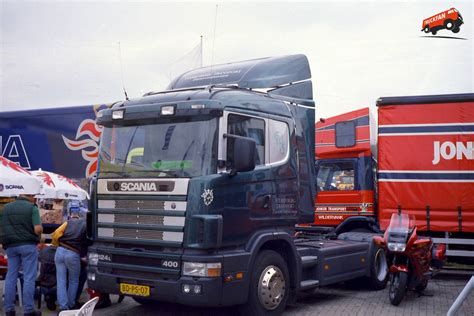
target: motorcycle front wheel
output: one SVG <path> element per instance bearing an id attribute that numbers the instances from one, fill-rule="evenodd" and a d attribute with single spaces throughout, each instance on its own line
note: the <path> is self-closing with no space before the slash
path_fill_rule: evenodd
<path id="1" fill-rule="evenodd" d="M 400 304 L 405 295 L 408 281 L 408 274 L 405 272 L 399 272 L 392 274 L 391 279 L 391 281 L 389 291 L 389 296 L 391 304 L 396 306 Z"/>

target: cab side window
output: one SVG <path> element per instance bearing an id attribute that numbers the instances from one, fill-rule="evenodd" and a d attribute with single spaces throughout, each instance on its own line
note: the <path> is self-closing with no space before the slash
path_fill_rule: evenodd
<path id="1" fill-rule="evenodd" d="M 234 114 L 228 114 L 228 123 L 227 132 L 231 134 L 251 138 L 256 141 L 256 165 L 261 165 L 265 164 L 265 120 L 257 118 Z"/>
<path id="2" fill-rule="evenodd" d="M 269 122 L 269 157 L 268 162 L 272 164 L 282 162 L 288 157 L 289 151 L 289 130 L 288 125 L 284 122 L 274 120 L 270 119 Z"/>
<path id="3" fill-rule="evenodd" d="M 323 162 L 318 165 L 317 183 L 317 187 L 319 191 L 349 191 L 355 189 L 355 177 L 354 162 L 343 162 L 325 163 Z"/>

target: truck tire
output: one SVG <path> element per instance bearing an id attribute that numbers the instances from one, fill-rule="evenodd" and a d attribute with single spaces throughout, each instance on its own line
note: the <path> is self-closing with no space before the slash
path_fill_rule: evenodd
<path id="1" fill-rule="evenodd" d="M 289 296 L 290 282 L 287 264 L 280 254 L 271 250 L 263 250 L 257 257 L 253 269 L 251 273 L 249 295 L 247 304 L 240 306 L 240 315 L 281 315 L 285 308 Z"/>
<path id="2" fill-rule="evenodd" d="M 458 26 L 457 26 L 453 28 L 452 31 L 454 33 L 458 33 L 460 31 L 460 27 Z"/>
<path id="3" fill-rule="evenodd" d="M 405 295 L 408 281 L 408 274 L 405 272 L 397 272 L 392 275 L 390 287 L 389 292 L 389 297 L 391 304 L 396 306 L 400 304 Z"/>
<path id="4" fill-rule="evenodd" d="M 436 35 L 437 33 L 437 31 L 435 30 L 430 31 L 432 32 L 432 35 Z"/>
<path id="5" fill-rule="evenodd" d="M 388 266 L 385 250 L 376 245 L 375 244 L 372 252 L 370 264 L 371 264 L 371 274 L 369 280 L 369 285 L 371 289 L 376 290 L 380 290 L 385 288 L 389 277 Z"/>
<path id="6" fill-rule="evenodd" d="M 429 33 L 430 31 L 430 30 L 429 26 L 424 26 L 426 27 L 422 30 L 426 33 Z"/>

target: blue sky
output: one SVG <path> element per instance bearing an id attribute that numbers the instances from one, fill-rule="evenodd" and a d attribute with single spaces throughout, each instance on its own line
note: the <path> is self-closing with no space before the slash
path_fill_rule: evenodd
<path id="1" fill-rule="evenodd" d="M 474 14 L 471 1 L 366 1 L 260 2 L 194 2 L 190 3 L 90 1 L 73 2 L 57 1 L 12 1 L 0 0 L 1 34 L 0 111 L 106 103 L 123 99 L 121 72 L 117 42 L 121 43 L 124 79 L 129 97 L 138 97 L 146 92 L 164 89 L 170 80 L 170 65 L 195 47 L 203 34 L 204 65 L 271 56 L 299 53 L 307 54 L 312 68 L 314 95 L 318 108 L 317 117 L 325 117 L 367 106 L 373 106 L 377 98 L 381 96 L 474 92 L 473 54 Z M 464 39 L 438 38 L 420 32 L 422 19 L 455 6 L 463 15 L 465 23 L 457 35 L 444 29 L 436 35 Z"/>

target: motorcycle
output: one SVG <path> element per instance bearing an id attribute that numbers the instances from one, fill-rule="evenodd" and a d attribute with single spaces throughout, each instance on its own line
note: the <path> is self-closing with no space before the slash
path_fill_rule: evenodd
<path id="1" fill-rule="evenodd" d="M 414 217 L 410 217 L 406 214 L 392 214 L 390 223 L 383 237 L 381 236 L 373 236 L 374 243 L 386 251 L 389 267 L 390 279 L 389 298 L 392 305 L 399 305 L 408 290 L 413 290 L 419 293 L 426 289 L 429 280 L 432 276 L 434 272 L 442 267 L 445 256 L 446 246 L 443 244 L 433 245 L 431 238 L 418 237 L 417 230 Z"/>

